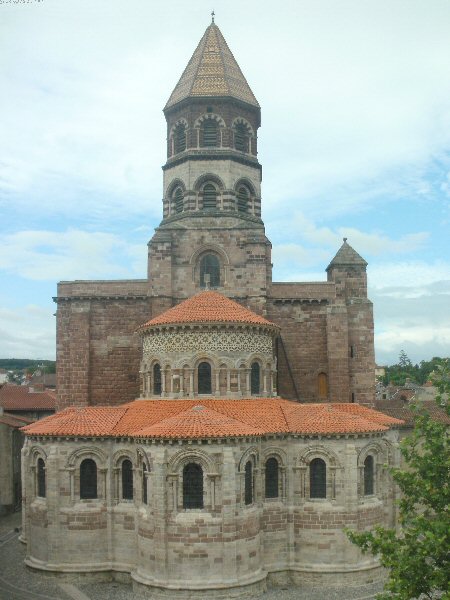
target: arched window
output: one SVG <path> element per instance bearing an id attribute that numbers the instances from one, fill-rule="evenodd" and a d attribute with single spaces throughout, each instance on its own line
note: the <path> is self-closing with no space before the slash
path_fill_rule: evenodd
<path id="1" fill-rule="evenodd" d="M 216 288 L 220 286 L 220 264 L 219 260 L 216 255 L 210 254 L 206 254 L 201 258 L 200 265 L 200 286 L 203 288 L 207 287 L 208 282 L 210 288 Z"/>
<path id="2" fill-rule="evenodd" d="M 37 496 L 45 498 L 46 496 L 46 483 L 45 464 L 44 460 L 40 457 L 37 462 Z"/>
<path id="3" fill-rule="evenodd" d="M 162 391 L 162 384 L 161 369 L 160 364 L 156 363 L 153 368 L 153 394 L 156 395 L 161 395 Z"/>
<path id="4" fill-rule="evenodd" d="M 203 146 L 210 147 L 214 147 L 218 146 L 218 129 L 216 121 L 212 120 L 213 119 L 209 119 L 204 121 L 202 129 L 203 133 Z"/>
<path id="5" fill-rule="evenodd" d="M 271 457 L 266 461 L 265 468 L 265 498 L 277 498 L 279 495 L 279 466 L 278 461 L 275 457 Z"/>
<path id="6" fill-rule="evenodd" d="M 148 503 L 147 486 L 147 468 L 145 464 L 143 464 L 142 467 L 142 503 L 146 504 Z"/>
<path id="7" fill-rule="evenodd" d="M 243 212 L 244 213 L 248 212 L 249 202 L 249 192 L 247 188 L 243 186 L 242 186 L 238 188 L 237 197 L 237 207 L 239 212 Z"/>
<path id="8" fill-rule="evenodd" d="M 215 186 L 212 184 L 206 184 L 203 188 L 203 210 L 213 210 L 217 208 L 217 192 Z"/>
<path id="9" fill-rule="evenodd" d="M 122 463 L 121 469 L 122 481 L 122 499 L 127 500 L 133 500 L 133 469 L 131 461 L 125 458 Z"/>
<path id="10" fill-rule="evenodd" d="M 180 153 L 186 149 L 186 128 L 184 124 L 180 124 L 175 128 L 174 135 L 174 153 Z"/>
<path id="11" fill-rule="evenodd" d="M 81 462 L 80 469 L 80 499 L 97 499 L 97 467 L 96 462 L 92 459 L 86 459 Z"/>
<path id="12" fill-rule="evenodd" d="M 310 466 L 310 498 L 326 498 L 326 465 L 325 461 L 319 458 L 316 458 L 311 461 Z"/>
<path id="13" fill-rule="evenodd" d="M 253 362 L 251 366 L 251 394 L 254 395 L 258 395 L 260 392 L 260 366 L 257 362 Z"/>
<path id="14" fill-rule="evenodd" d="M 181 213 L 183 210 L 183 191 L 181 187 L 177 187 L 173 195 L 173 199 L 176 213 Z"/>
<path id="15" fill-rule="evenodd" d="M 253 466 L 251 461 L 248 461 L 245 466 L 245 505 L 249 505 L 253 503 Z"/>
<path id="16" fill-rule="evenodd" d="M 188 509 L 203 508 L 203 471 L 200 465 L 193 463 L 188 463 L 183 469 L 183 508 Z"/>
<path id="17" fill-rule="evenodd" d="M 324 399 L 328 397 L 328 382 L 326 373 L 319 373 L 318 378 L 318 394 L 319 398 Z"/>
<path id="18" fill-rule="evenodd" d="M 212 394 L 211 369 L 211 365 L 207 362 L 201 362 L 198 366 L 198 394 Z"/>
<path id="19" fill-rule="evenodd" d="M 368 455 L 364 462 L 364 495 L 374 495 L 374 460 L 372 455 Z"/>
<path id="20" fill-rule="evenodd" d="M 248 152 L 248 136 L 247 127 L 243 123 L 239 123 L 235 126 L 234 135 L 234 141 L 235 149 L 242 152 Z"/>

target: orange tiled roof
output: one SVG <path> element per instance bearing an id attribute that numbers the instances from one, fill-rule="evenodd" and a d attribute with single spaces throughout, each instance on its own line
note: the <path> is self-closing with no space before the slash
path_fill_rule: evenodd
<path id="1" fill-rule="evenodd" d="M 302 404 L 274 398 L 235 400 L 196 399 L 176 400 L 139 400 L 117 407 L 100 407 L 70 408 L 23 428 L 24 432 L 30 435 L 59 436 L 156 438 L 161 439 L 186 439 L 255 436 L 276 433 L 290 433 L 316 435 L 380 432 L 386 431 L 391 426 L 401 425 L 401 421 L 358 405 L 334 404 Z"/>
<path id="2" fill-rule="evenodd" d="M 244 323 L 276 327 L 274 324 L 232 300 L 215 291 L 204 291 L 184 301 L 145 323 L 140 329 L 158 325 L 189 323 L 211 323 L 209 322 Z"/>
<path id="3" fill-rule="evenodd" d="M 30 386 L 22 386 L 11 384 L 7 384 L 0 388 L 0 406 L 6 410 L 15 411 L 21 411 L 40 410 L 44 411 L 55 410 L 56 402 L 56 395 L 54 391 L 46 390 L 39 392 L 30 391 Z"/>

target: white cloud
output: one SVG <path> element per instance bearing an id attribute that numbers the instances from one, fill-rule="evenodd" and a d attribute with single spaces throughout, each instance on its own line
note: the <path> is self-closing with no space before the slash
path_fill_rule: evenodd
<path id="1" fill-rule="evenodd" d="M 437 283 L 446 281 L 450 281 L 450 263 L 443 261 L 436 261 L 430 262 L 415 260 L 408 261 L 388 262 L 379 262 L 373 266 L 369 266 L 369 280 L 370 286 L 376 290 L 378 294 L 387 295 L 400 289 L 407 291 L 422 289 L 424 295 L 432 295 L 435 293 L 432 286 Z"/>
<path id="2" fill-rule="evenodd" d="M 33 305 L 18 306 L 15 310 L 0 308 L 0 356 L 7 358 L 38 358 L 54 360 L 55 356 L 55 326 L 54 307 L 40 307 Z"/>
<path id="3" fill-rule="evenodd" d="M 397 360 L 400 350 L 404 349 L 414 362 L 437 356 L 450 356 L 450 265 L 445 263 L 430 264 L 422 263 L 405 263 L 380 265 L 375 271 L 375 278 L 371 272 L 368 277 L 371 284 L 368 295 L 374 304 L 375 328 L 375 342 L 377 361 L 383 363 L 392 363 Z"/>
<path id="4" fill-rule="evenodd" d="M 75 230 L 68 230 L 64 232 L 36 231 L 19 231 L 6 236 L 0 241 L 0 268 L 12 274 L 36 281 L 100 278 L 125 278 L 138 275 L 142 276 L 145 272 L 145 245 L 128 245 L 124 240 L 113 234 Z M 127 258 L 132 266 L 123 266 L 123 258 Z"/>
<path id="5" fill-rule="evenodd" d="M 304 269 L 321 265 L 325 269 L 341 245 L 344 237 L 348 238 L 348 243 L 365 258 L 377 257 L 383 255 L 409 254 L 421 248 L 429 238 L 428 232 L 419 232 L 402 235 L 397 239 L 392 239 L 381 232 L 365 232 L 355 228 L 341 227 L 318 226 L 303 214 L 297 211 L 292 216 L 288 224 L 275 223 L 272 227 L 276 237 L 286 239 L 295 239 L 299 237 L 310 245 L 308 246 L 293 242 L 287 242 L 273 245 L 273 258 L 276 270 L 282 272 L 284 277 L 293 280 L 292 270 L 299 271 L 299 267 Z M 394 264 L 390 266 L 391 270 L 395 268 Z M 409 264 L 414 268 L 414 263 Z M 397 267 L 401 270 L 402 266 Z"/>
<path id="6" fill-rule="evenodd" d="M 218 7 L 218 21 L 263 107 L 264 126 L 261 131 L 260 151 L 265 168 L 265 209 L 274 211 L 281 195 L 286 205 L 300 198 L 312 209 L 322 210 L 323 204 L 314 201 L 318 195 L 330 197 L 328 211 L 353 210 L 387 190 L 405 194 L 426 189 L 426 183 L 418 174 L 434 157 L 442 155 L 450 142 L 450 124 L 448 62 L 450 42 L 446 25 L 450 14 L 448 2 L 435 0 L 432 11 L 418 1 L 409 6 L 384 0 L 362 4 L 354 0 L 341 0 L 338 10 L 334 2 L 308 3 L 286 0 L 282 10 L 251 0 L 245 3 L 229 0 Z M 106 14 L 101 1 L 80 1 L 75 4 L 48 1 L 19 12 L 3 7 L 5 19 L 3 53 L 5 68 L 0 82 L 7 121 L 3 119 L 2 142 L 4 153 L 3 187 L 7 196 L 13 191 L 23 208 L 38 197 L 41 211 L 73 213 L 89 209 L 89 190 L 100 196 L 99 212 L 105 207 L 118 213 L 126 197 L 133 198 L 127 210 L 160 212 L 159 202 L 148 202 L 160 198 L 162 185 L 158 166 L 164 161 L 165 126 L 161 110 L 195 46 L 208 20 L 210 6 L 203 0 L 188 9 L 182 2 L 174 12 L 174 3 L 135 1 L 132 10 L 124 11 L 123 2 L 110 0 Z M 271 44 L 259 44 L 257 52 L 249 53 L 247 23 L 258 9 L 258 40 L 270 31 Z M 242 18 L 235 21 L 236 9 Z M 69 202 L 61 202 L 61 193 Z"/>

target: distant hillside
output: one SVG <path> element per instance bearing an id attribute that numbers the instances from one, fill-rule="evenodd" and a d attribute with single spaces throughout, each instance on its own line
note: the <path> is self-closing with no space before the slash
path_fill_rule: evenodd
<path id="1" fill-rule="evenodd" d="M 46 371 L 50 372 L 54 372 L 57 361 L 34 359 L 24 359 L 12 358 L 10 359 L 0 359 L 0 368 L 8 370 L 23 370 L 27 369 L 34 370 L 40 367 L 44 366 Z"/>

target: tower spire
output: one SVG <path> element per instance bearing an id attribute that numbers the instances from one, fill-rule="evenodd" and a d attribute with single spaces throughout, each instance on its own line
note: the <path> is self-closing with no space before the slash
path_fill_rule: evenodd
<path id="1" fill-rule="evenodd" d="M 259 105 L 238 64 L 227 44 L 219 28 L 214 21 L 215 14 L 214 9 L 211 13 L 212 22 L 206 30 L 182 75 L 174 89 L 164 109 L 170 109 L 187 98 L 226 97 L 238 100 L 259 109 Z"/>

